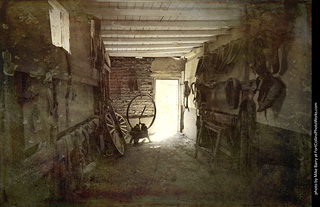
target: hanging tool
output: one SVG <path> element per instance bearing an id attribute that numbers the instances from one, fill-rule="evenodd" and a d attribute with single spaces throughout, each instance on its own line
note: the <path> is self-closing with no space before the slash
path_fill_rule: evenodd
<path id="1" fill-rule="evenodd" d="M 188 105 L 188 98 L 190 94 L 191 90 L 189 86 L 188 81 L 184 81 L 184 103 L 183 101 L 184 107 L 186 110 L 187 108 L 189 112 L 190 111 Z"/>

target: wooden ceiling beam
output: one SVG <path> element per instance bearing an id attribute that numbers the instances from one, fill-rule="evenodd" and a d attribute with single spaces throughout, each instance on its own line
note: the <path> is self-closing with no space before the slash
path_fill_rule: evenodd
<path id="1" fill-rule="evenodd" d="M 118 54 L 125 53 L 137 53 L 141 54 L 146 53 L 187 53 L 191 51 L 193 49 L 191 48 L 179 48 L 177 49 L 161 49 L 145 50 L 123 50 L 115 51 L 107 50 L 108 53 L 120 53 Z"/>
<path id="2" fill-rule="evenodd" d="M 184 28 L 188 29 L 193 28 L 210 29 L 214 29 L 229 28 L 237 26 L 240 23 L 237 21 L 118 21 L 106 20 L 102 20 L 102 29 L 110 28 L 114 27 L 121 28 L 132 28 L 136 27 L 141 28 L 147 27 L 148 28 L 159 28 L 157 27 L 168 28 L 172 27 L 175 28 Z"/>
<path id="3" fill-rule="evenodd" d="M 214 37 L 203 37 L 199 38 L 191 37 L 180 37 L 176 38 L 102 38 L 105 45 L 106 44 L 169 44 L 188 43 L 201 43 L 209 41 L 214 41 L 217 39 Z"/>
<path id="4" fill-rule="evenodd" d="M 268 3 L 272 2 L 276 3 L 278 2 L 280 3 L 284 1 L 282 0 L 160 0 L 157 2 L 162 3 L 204 3 L 209 4 L 220 3 L 231 4 L 231 3 L 235 4 L 239 4 L 256 3 Z M 88 2 L 99 2 L 104 3 L 102 2 L 111 3 L 120 3 L 118 2 L 125 3 L 153 3 L 156 1 L 154 0 L 88 0 Z M 305 2 L 305 0 L 301 0 L 297 2 Z"/>
<path id="5" fill-rule="evenodd" d="M 117 45 L 111 44 L 105 44 L 105 48 L 108 50 L 120 50 L 135 49 L 139 50 L 140 49 L 151 49 L 149 50 L 158 49 L 174 49 L 189 48 L 202 47 L 202 44 L 200 43 L 184 43 L 182 44 L 128 44 L 130 45 L 124 44 Z"/>
<path id="6" fill-rule="evenodd" d="M 237 19 L 244 13 L 242 7 L 235 9 L 205 9 L 179 10 L 172 10 L 156 9 L 158 10 L 152 9 L 148 10 L 144 9 L 121 9 L 115 8 L 117 9 L 98 7 L 91 7 L 91 6 L 85 9 L 86 12 L 95 16 L 101 17 L 105 15 L 106 16 L 130 16 L 153 17 L 173 17 L 183 19 L 189 19 L 191 18 L 195 20 L 233 20 Z"/>
<path id="7" fill-rule="evenodd" d="M 120 2 L 127 3 L 153 3 L 156 1 L 154 0 L 88 0 L 88 2 L 107 2 L 116 3 Z M 158 2 L 173 3 L 182 3 L 186 2 L 190 3 L 205 2 L 209 3 L 213 1 L 211 0 L 162 0 Z M 225 0 L 218 0 L 221 1 L 227 1 Z"/>
<path id="8" fill-rule="evenodd" d="M 135 35 L 152 36 L 156 36 L 154 35 L 161 36 L 197 36 L 201 37 L 206 36 L 210 36 L 225 35 L 229 33 L 227 29 L 224 29 L 220 30 L 102 30 L 101 32 L 101 36 L 104 37 L 114 35 Z"/>
<path id="9" fill-rule="evenodd" d="M 110 55 L 108 56 L 115 57 L 180 57 L 185 55 L 187 53 L 151 53 L 153 52 L 145 53 L 136 53 L 132 52 L 124 53 L 112 52 L 108 54 Z"/>

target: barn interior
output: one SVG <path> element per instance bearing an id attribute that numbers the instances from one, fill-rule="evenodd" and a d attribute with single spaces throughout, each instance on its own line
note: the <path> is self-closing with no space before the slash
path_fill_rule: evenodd
<path id="1" fill-rule="evenodd" d="M 0 206 L 227 206 L 310 206 L 312 202 L 312 157 L 311 61 L 312 3 L 308 0 L 102 0 L 1 0 L 0 5 L 0 154 Z"/>

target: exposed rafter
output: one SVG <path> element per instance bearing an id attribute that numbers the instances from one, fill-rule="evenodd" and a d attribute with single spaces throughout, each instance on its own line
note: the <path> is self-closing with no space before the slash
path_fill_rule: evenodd
<path id="1" fill-rule="evenodd" d="M 198 20 L 232 20 L 236 19 L 241 15 L 243 11 L 239 8 L 235 10 L 233 9 L 208 9 L 198 10 L 194 9 L 190 10 L 172 10 L 156 9 L 158 10 L 152 9 L 148 10 L 142 9 L 116 9 L 96 7 L 90 7 L 86 9 L 87 13 L 100 17 L 105 16 L 113 17 L 111 16 L 131 16 L 154 17 L 173 17 L 183 19 L 190 19 L 190 18 Z M 215 15 L 209 15 L 213 13 Z"/>
<path id="2" fill-rule="evenodd" d="M 196 48 L 202 47 L 204 42 L 212 42 L 216 40 L 218 36 L 229 34 L 231 29 L 239 26 L 245 14 L 246 1 L 242 0 L 232 0 L 240 4 L 229 4 L 230 0 L 145 0 L 87 0 L 84 6 L 84 11 L 101 19 L 101 35 L 106 49 L 111 56 L 132 57 L 159 57 L 182 56 Z"/>
<path id="3" fill-rule="evenodd" d="M 118 45 L 110 44 L 105 44 L 105 48 L 108 50 L 127 50 L 138 49 L 136 50 L 145 49 L 150 49 L 148 50 L 157 49 L 174 49 L 191 48 L 200 47 L 203 45 L 200 43 L 184 43 L 182 44 L 132 44 L 128 45 L 122 44 Z"/>
<path id="4" fill-rule="evenodd" d="M 114 27 L 123 28 L 132 28 L 136 27 L 141 28 L 147 27 L 148 28 L 158 28 L 156 27 L 165 28 L 188 28 L 188 29 L 192 28 L 197 29 L 195 28 L 208 29 L 215 29 L 228 28 L 233 27 L 239 24 L 239 22 L 237 21 L 120 21 L 102 20 L 102 29 L 110 28 Z"/>
<path id="5" fill-rule="evenodd" d="M 216 3 L 223 4 L 240 4 L 255 3 L 259 4 L 260 3 L 270 3 L 270 0 L 162 0 L 158 2 L 165 3 L 170 3 L 174 2 L 175 3 L 199 3 L 212 4 Z M 129 3 L 151 3 L 156 1 L 154 0 L 123 0 L 120 2 Z M 103 2 L 116 3 L 120 1 L 118 0 L 88 0 L 91 2 Z M 273 0 L 274 3 L 279 3 L 283 2 L 283 0 Z M 296 2 L 305 2 L 305 0 L 299 0 Z"/>
<path id="6" fill-rule="evenodd" d="M 107 51 L 110 56 L 121 56 L 140 57 L 163 57 L 178 56 L 182 56 L 191 51 L 193 49 L 191 48 L 178 48 L 176 49 L 155 49 L 137 50 L 128 50 L 110 51 L 107 50 Z"/>
<path id="7" fill-rule="evenodd" d="M 145 53 L 131 52 L 129 51 L 125 53 L 111 52 L 110 51 L 109 56 L 114 57 L 180 57 L 185 55 L 187 53 L 166 53 L 162 52 L 158 53 L 157 52 L 155 53 L 151 52 Z"/>
<path id="8" fill-rule="evenodd" d="M 104 43 L 107 44 L 139 44 L 161 44 L 184 43 L 202 43 L 208 41 L 214 41 L 217 39 L 214 37 L 201 38 L 187 37 L 168 38 L 162 37 L 164 38 L 120 38 L 114 37 L 116 38 L 103 38 Z"/>
<path id="9" fill-rule="evenodd" d="M 175 49 L 175 48 L 173 49 L 157 49 L 147 50 L 149 49 L 143 50 L 130 50 L 122 51 L 124 50 L 116 51 L 108 51 L 107 49 L 107 52 L 111 52 L 124 53 L 130 52 L 141 53 L 151 53 L 149 52 L 156 53 L 186 53 L 191 51 L 193 49 L 189 48 L 181 48 Z"/>
<path id="10" fill-rule="evenodd" d="M 102 30 L 101 34 L 103 38 L 104 37 L 107 37 L 113 35 L 132 35 L 151 36 L 193 36 L 200 37 L 211 36 L 224 35 L 228 34 L 228 30 Z"/>

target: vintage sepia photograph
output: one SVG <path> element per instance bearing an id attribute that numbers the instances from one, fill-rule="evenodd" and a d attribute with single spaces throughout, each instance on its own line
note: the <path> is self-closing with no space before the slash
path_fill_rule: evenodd
<path id="1" fill-rule="evenodd" d="M 312 0 L 0 0 L 0 206 L 9 207 L 232 207 L 311 207 L 318 196 L 318 104 L 312 95 Z"/>

